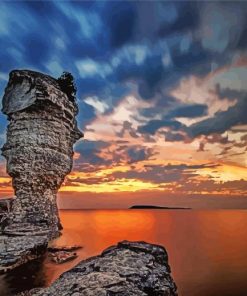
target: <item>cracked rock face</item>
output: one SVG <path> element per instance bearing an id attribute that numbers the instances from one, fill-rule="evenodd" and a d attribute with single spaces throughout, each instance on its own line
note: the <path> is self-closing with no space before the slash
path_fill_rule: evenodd
<path id="1" fill-rule="evenodd" d="M 0 236 L 0 274 L 5 273 L 16 268 L 17 267 L 27 262 L 40 257 L 46 253 L 48 243 L 46 237 L 42 236 L 26 236 L 24 240 L 22 236 L 10 237 Z"/>
<path id="2" fill-rule="evenodd" d="M 170 274 L 170 268 L 168 264 L 168 255 L 163 247 L 142 242 L 132 242 L 124 241 L 115 246 L 111 247 L 106 250 L 99 256 L 93 257 L 79 263 L 76 267 L 65 273 L 48 288 L 32 290 L 24 295 L 41 296 L 51 296 L 56 295 L 65 296 L 105 296 L 111 296 L 115 295 L 122 296 L 177 296 L 177 288 Z"/>
<path id="3" fill-rule="evenodd" d="M 2 149 L 2 155 L 7 159 L 7 172 L 12 178 L 16 198 L 13 203 L 13 223 L 5 229 L 7 233 L 23 234 L 27 227 L 45 231 L 53 238 L 58 235 L 60 225 L 56 200 L 56 195 L 65 177 L 72 170 L 73 154 L 73 144 L 83 136 L 77 127 L 75 116 L 78 114 L 78 107 L 73 96 L 66 93 L 66 79 L 58 80 L 46 75 L 36 72 L 25 70 L 15 70 L 10 73 L 9 81 L 3 99 L 3 113 L 8 116 L 9 124 L 7 130 L 7 139 Z M 68 88 L 72 85 L 68 83 Z"/>

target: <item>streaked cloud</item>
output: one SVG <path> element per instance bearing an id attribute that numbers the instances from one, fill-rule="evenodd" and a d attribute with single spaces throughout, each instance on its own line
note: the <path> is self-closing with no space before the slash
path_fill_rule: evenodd
<path id="1" fill-rule="evenodd" d="M 78 91 L 77 95 L 80 111 L 78 117 L 79 126 L 85 133 L 85 140 L 80 141 L 75 147 L 74 170 L 65 182 L 62 192 L 107 192 L 136 191 L 188 194 L 199 193 L 233 195 L 246 193 L 247 140 L 246 136 L 247 130 L 247 86 L 247 2 L 197 1 L 117 1 L 24 1 L 18 2 L 1 1 L 0 6 L 0 90 L 2 94 L 8 79 L 8 72 L 17 68 L 26 68 L 44 72 L 57 77 L 64 71 L 72 72 L 76 80 Z M 4 163 L 2 159 L 0 187 L 3 192 L 10 189 L 9 179 L 4 172 Z M 0 141 L 2 145 L 5 140 L 6 118 L 0 114 L 1 132 Z"/>

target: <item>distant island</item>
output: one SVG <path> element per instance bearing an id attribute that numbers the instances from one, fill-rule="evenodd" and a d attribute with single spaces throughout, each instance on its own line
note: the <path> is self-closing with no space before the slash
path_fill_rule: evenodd
<path id="1" fill-rule="evenodd" d="M 192 208 L 186 207 L 166 207 L 162 206 L 146 205 L 134 205 L 129 208 L 130 209 L 163 209 L 172 210 L 176 209 L 177 211 L 177 209 L 182 210 L 189 210 Z"/>

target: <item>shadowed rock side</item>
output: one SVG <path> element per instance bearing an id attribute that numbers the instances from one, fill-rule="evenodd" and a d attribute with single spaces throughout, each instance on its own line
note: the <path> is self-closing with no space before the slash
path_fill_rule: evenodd
<path id="1" fill-rule="evenodd" d="M 16 236 L 10 237 L 4 236 L 0 236 L 0 274 L 5 273 L 16 268 L 25 263 L 32 260 L 42 256 L 46 253 L 47 249 L 48 242 L 46 236 L 38 236 L 32 235 L 24 237 L 24 240 L 22 236 Z M 1 291 L 0 292 L 5 293 Z"/>
<path id="2" fill-rule="evenodd" d="M 77 296 L 109 296 L 113 295 L 126 296 L 173 296 L 177 295 L 176 286 L 170 274 L 170 268 L 168 264 L 168 257 L 166 251 L 163 247 L 142 242 L 132 242 L 124 241 L 107 249 L 99 256 L 93 257 L 79 263 L 76 267 L 65 273 L 48 288 L 35 289 L 20 295 L 45 296 L 54 296 L 52 295 L 66 296 L 70 295 Z"/>
<path id="3" fill-rule="evenodd" d="M 3 113 L 8 116 L 9 124 L 7 130 L 7 139 L 2 149 L 2 155 L 7 159 L 7 172 L 12 178 L 16 198 L 13 203 L 11 219 L 12 223 L 3 230 L 7 234 L 18 235 L 34 233 L 47 233 L 49 237 L 56 237 L 59 233 L 60 224 L 56 200 L 56 195 L 65 177 L 72 170 L 73 152 L 73 145 L 83 134 L 78 130 L 75 117 L 78 112 L 78 107 L 75 101 L 75 90 L 71 82 L 72 76 L 66 73 L 58 80 L 46 75 L 36 72 L 25 70 L 15 70 L 10 73 L 9 81 L 3 99 Z M 66 92 L 66 82 L 68 87 Z"/>

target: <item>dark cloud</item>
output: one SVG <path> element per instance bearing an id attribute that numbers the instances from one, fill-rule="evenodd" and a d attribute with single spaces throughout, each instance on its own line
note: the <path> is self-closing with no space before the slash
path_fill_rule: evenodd
<path id="1" fill-rule="evenodd" d="M 88 177 L 90 176 L 82 177 L 76 177 L 75 179 L 73 173 L 72 175 L 67 177 L 64 183 L 65 186 L 81 186 L 81 184 L 90 185 L 96 185 L 100 184 L 104 182 L 108 182 L 116 180 L 115 179 L 114 177 L 109 175 L 110 176 L 104 177 Z"/>
<path id="2" fill-rule="evenodd" d="M 222 99 L 227 99 L 231 101 L 232 100 L 237 99 L 243 99 L 247 95 L 246 91 L 240 91 L 235 89 L 227 88 L 222 88 L 220 84 L 218 82 L 215 87 L 215 92 L 221 100 Z"/>
<path id="3" fill-rule="evenodd" d="M 150 120 L 144 125 L 138 127 L 138 132 L 145 134 L 146 133 L 153 135 L 161 128 L 165 127 L 169 129 L 165 133 L 167 141 L 185 141 L 189 138 L 193 139 L 201 135 L 207 136 L 213 134 L 220 134 L 228 130 L 237 125 L 241 125 L 247 124 L 247 119 L 246 115 L 247 109 L 247 93 L 244 91 L 239 91 L 228 88 L 227 89 L 223 89 L 217 86 L 217 94 L 222 98 L 231 100 L 236 99 L 236 104 L 230 107 L 225 111 L 219 111 L 214 114 L 214 116 L 197 122 L 189 126 L 187 126 L 173 119 L 175 117 L 185 117 L 190 118 L 199 117 L 207 114 L 207 106 L 198 104 L 177 107 L 169 112 L 164 116 L 164 120 Z M 210 143 L 210 136 L 208 140 Z"/>
<path id="4" fill-rule="evenodd" d="M 207 115 L 208 107 L 207 105 L 201 104 L 196 104 L 192 105 L 189 105 L 181 106 L 171 111 L 167 116 L 172 118 L 177 117 L 177 118 L 182 117 L 193 118 L 200 117 L 206 115 Z"/>
<path id="5" fill-rule="evenodd" d="M 128 80 L 135 81 L 140 97 L 144 99 L 152 99 L 161 91 L 179 82 L 182 77 L 189 74 L 203 75 L 211 71 L 211 62 L 217 60 L 218 67 L 229 61 L 229 55 L 212 53 L 204 46 L 202 41 L 204 37 L 199 34 L 198 29 L 202 24 L 202 17 L 203 7 L 209 5 L 196 2 L 151 2 L 147 3 L 126 1 L 116 2 L 67 2 L 39 1 L 35 2 L 23 1 L 19 3 L 2 3 L 3 9 L 8 21 L 2 19 L 3 25 L 8 25 L 8 32 L 1 40 L 4 47 L 1 52 L 2 60 L 1 68 L 5 71 L 12 68 L 11 63 L 17 68 L 34 68 L 38 70 L 47 71 L 47 64 L 55 58 L 62 69 L 72 71 L 78 82 L 78 91 L 80 95 L 99 94 L 103 95 L 109 93 L 109 84 L 121 84 Z M 99 75 L 100 69 L 86 77 L 81 77 L 75 64 L 76 60 L 90 58 L 98 63 L 105 62 L 113 71 L 104 76 Z M 226 13 L 236 7 L 231 3 L 225 3 L 222 13 Z M 225 27 L 220 18 L 218 25 L 223 31 Z M 21 56 L 17 58 L 16 54 L 11 48 L 19 51 Z M 113 105 L 118 102 L 117 97 L 112 103 Z M 229 22 L 235 22 L 230 17 Z M 51 75 L 53 70 L 49 68 Z M 214 5 L 209 12 L 214 9 Z"/>
<path id="6" fill-rule="evenodd" d="M 80 157 L 75 160 L 75 169 L 78 169 L 82 171 L 88 171 L 86 172 L 96 171 L 104 167 L 110 167 L 114 165 L 118 165 L 133 164 L 150 158 L 154 155 L 154 151 L 150 148 L 143 147 L 139 145 L 126 145 L 129 143 L 125 141 L 108 142 L 102 141 L 97 141 L 81 140 L 75 147 L 75 152 L 79 153 Z M 104 158 L 104 152 L 108 156 Z"/>
<path id="7" fill-rule="evenodd" d="M 162 132 L 165 136 L 166 141 L 184 141 L 188 139 L 188 136 L 186 136 L 187 131 L 187 127 L 174 119 L 175 118 L 185 117 L 186 118 L 194 118 L 203 116 L 207 114 L 208 109 L 207 105 L 202 104 L 184 105 L 180 104 L 182 105 L 165 113 L 167 114 L 163 115 L 164 119 L 160 120 L 151 120 L 147 123 L 145 125 L 139 126 L 138 131 L 143 134 L 149 134 L 154 135 L 159 129 L 164 127 L 168 129 L 166 132 Z M 152 107 L 150 112 L 149 109 L 145 109 L 141 110 L 140 114 L 147 117 L 153 117 L 158 114 L 159 114 L 160 110 L 160 106 Z"/>
<path id="8" fill-rule="evenodd" d="M 123 137 L 126 131 L 127 132 L 128 132 L 130 136 L 134 138 L 138 138 L 138 136 L 135 130 L 132 126 L 132 123 L 128 121 L 124 121 L 123 124 L 123 126 L 120 132 L 115 134 L 118 135 L 116 136 Z"/>
<path id="9" fill-rule="evenodd" d="M 22 39 L 25 45 L 26 45 L 25 48 L 24 57 L 27 63 L 32 65 L 36 65 L 36 67 L 40 67 L 44 72 L 45 68 L 43 65 L 43 62 L 51 58 L 52 50 L 52 40 L 46 35 L 40 34 L 34 33 L 27 33 Z"/>
<path id="10" fill-rule="evenodd" d="M 157 96 L 156 97 L 153 102 L 154 102 L 154 106 L 147 108 L 143 108 L 139 110 L 138 111 L 140 115 L 146 118 L 153 118 L 158 115 L 160 114 L 163 115 L 163 114 L 166 110 L 170 110 L 174 105 L 179 104 L 178 99 L 177 101 L 175 97 L 168 95 L 163 95 L 162 93 Z"/>
<path id="11" fill-rule="evenodd" d="M 130 41 L 133 35 L 134 28 L 136 20 L 136 8 L 135 2 L 125 1 L 111 2 L 106 2 L 104 9 L 104 20 L 107 26 L 110 30 L 110 43 L 113 48 L 119 47 L 125 44 Z"/>
<path id="12" fill-rule="evenodd" d="M 199 15 L 200 11 L 197 3 L 190 1 L 186 1 L 182 2 L 175 2 L 174 4 L 176 8 L 177 12 L 177 17 L 174 21 L 174 22 L 169 23 L 164 20 L 163 24 L 160 27 L 158 32 L 160 37 L 164 37 L 171 34 L 184 32 L 189 31 L 193 31 L 199 24 Z"/>
<path id="13" fill-rule="evenodd" d="M 222 152 L 220 153 L 223 154 L 233 147 L 235 146 L 236 148 L 237 144 L 235 141 L 230 141 L 227 134 L 227 136 L 220 135 L 222 134 L 214 133 L 214 134 L 208 135 L 204 137 L 201 141 L 199 145 L 198 151 L 206 151 L 206 149 L 205 148 L 208 143 L 213 144 L 215 143 L 223 145 L 231 145 L 227 147 L 224 147 Z"/>
<path id="14" fill-rule="evenodd" d="M 150 120 L 146 125 L 140 126 L 138 128 L 138 132 L 143 133 L 147 133 L 153 135 L 157 132 L 156 131 L 160 129 L 161 128 L 165 127 L 171 130 L 175 130 L 175 131 L 179 130 L 183 128 L 183 124 L 177 121 L 173 120 Z"/>
<path id="15" fill-rule="evenodd" d="M 108 167 L 112 165 L 112 160 L 110 159 L 105 159 L 105 158 L 101 156 L 101 151 L 110 147 L 110 143 L 102 141 L 96 141 L 82 140 L 76 144 L 75 148 L 75 152 L 79 153 L 79 158 L 77 158 L 74 162 L 74 169 L 78 171 L 89 172 L 94 172 L 100 170 L 101 168 Z"/>
<path id="16" fill-rule="evenodd" d="M 165 141 L 170 142 L 178 142 L 182 141 L 184 142 L 189 139 L 188 138 L 186 135 L 186 134 L 179 132 L 176 133 L 170 131 L 164 132 L 165 137 Z"/>
<path id="17" fill-rule="evenodd" d="M 247 111 L 247 98 L 240 97 L 237 102 L 234 106 L 230 107 L 225 111 L 220 111 L 216 113 L 213 117 L 206 119 L 191 125 L 187 130 L 188 134 L 193 138 L 200 135 L 208 135 L 214 133 L 222 133 L 234 126 L 240 124 L 247 124 L 246 109 Z"/>
<path id="18" fill-rule="evenodd" d="M 238 48 L 243 49 L 241 50 L 246 50 L 247 46 L 247 22 L 246 22 L 243 28 L 243 30 L 239 39 L 238 44 Z"/>
<path id="19" fill-rule="evenodd" d="M 76 174 L 69 176 L 65 182 L 65 185 L 70 186 L 79 186 L 82 184 L 90 185 L 116 181 L 119 179 L 126 179 L 140 180 L 144 182 L 151 182 L 171 193 L 177 193 L 186 194 L 190 193 L 199 194 L 202 192 L 213 193 L 217 192 L 220 194 L 224 194 L 229 191 L 233 194 L 238 194 L 243 196 L 247 189 L 247 181 L 243 179 L 239 180 L 222 182 L 211 179 L 204 180 L 198 179 L 199 174 L 195 171 L 206 168 L 213 168 L 218 166 L 213 164 L 191 165 L 182 164 L 178 165 L 171 165 L 161 166 L 157 165 L 145 166 L 144 170 L 138 172 L 133 165 L 132 170 L 125 172 L 118 172 L 110 173 L 102 177 L 76 177 L 75 179 Z"/>
<path id="20" fill-rule="evenodd" d="M 78 116 L 79 128 L 84 129 L 84 127 L 94 119 L 95 119 L 96 115 L 95 110 L 92 106 L 88 104 L 83 101 L 81 102 L 80 103 L 79 113 Z"/>
<path id="21" fill-rule="evenodd" d="M 121 178 L 136 179 L 156 183 L 165 183 L 178 182 L 193 178 L 198 175 L 195 170 L 198 170 L 209 167 L 212 168 L 216 166 L 213 164 L 191 165 L 182 164 L 178 165 L 173 165 L 170 164 L 166 165 L 151 165 L 145 166 L 145 170 L 139 171 L 134 169 L 126 172 L 116 172 L 112 174 L 116 178 Z"/>
<path id="22" fill-rule="evenodd" d="M 207 180 L 199 181 L 195 179 L 189 179 L 191 180 L 187 180 L 181 184 L 177 191 L 182 193 L 186 193 L 191 192 L 200 194 L 202 191 L 215 194 L 216 191 L 219 194 L 224 194 L 224 192 L 230 192 L 233 194 L 238 194 L 242 196 L 246 196 L 245 191 L 246 193 L 247 187 L 247 181 L 245 180 L 228 181 L 224 182 L 217 182 L 211 179 Z"/>
<path id="23" fill-rule="evenodd" d="M 134 163 L 145 160 L 149 159 L 153 154 L 153 153 L 152 149 L 145 148 L 136 146 L 132 146 L 128 148 L 127 149 L 126 151 L 129 159 L 128 164 Z"/>
<path id="24" fill-rule="evenodd" d="M 119 141 L 118 144 L 115 148 L 113 153 L 112 154 L 112 160 L 117 164 L 133 164 L 138 162 L 141 161 L 150 159 L 155 153 L 154 153 L 153 149 L 144 147 L 140 145 L 119 145 Z"/>
<path id="25" fill-rule="evenodd" d="M 196 118 L 207 114 L 207 105 L 184 105 L 171 95 L 171 90 L 181 82 L 181 80 L 190 76 L 202 77 L 212 71 L 212 62 L 216 69 L 231 64 L 232 60 L 246 48 L 246 3 L 221 2 L 171 1 L 136 2 L 130 1 L 35 1 L 7 2 L 1 1 L 0 6 L 0 73 L 2 77 L 14 68 L 29 68 L 57 76 L 64 70 L 72 72 L 77 82 L 80 112 L 78 118 L 80 128 L 84 128 L 98 116 L 94 107 L 85 102 L 87 96 L 95 96 L 100 102 L 104 102 L 107 107 L 104 113 L 110 115 L 125 95 L 139 92 L 136 98 L 153 103 L 153 107 L 136 110 L 144 119 L 136 132 L 130 122 L 124 122 L 123 127 L 118 136 L 123 136 L 126 132 L 136 139 L 141 133 L 148 142 L 154 141 L 153 136 L 160 128 L 166 128 L 163 132 L 166 141 L 186 141 L 198 136 L 221 133 L 239 124 L 246 124 L 246 94 L 230 89 L 222 89 L 219 85 L 216 91 L 220 99 L 236 100 L 236 104 L 225 111 L 218 112 L 212 117 L 187 126 L 174 119 L 179 117 Z M 91 143 L 85 141 L 76 147 L 81 156 L 80 160 L 89 171 L 93 165 L 112 165 L 112 163 L 135 162 L 151 156 L 152 152 L 136 146 L 130 149 L 128 145 L 120 144 L 110 160 L 105 159 L 100 155 L 101 150 L 107 150 L 111 143 L 101 142 Z M 7 82 L 0 79 L 0 94 Z M 0 117 L 1 126 L 6 127 L 6 120 Z M 82 67 L 80 63 L 86 60 L 87 64 Z"/>

